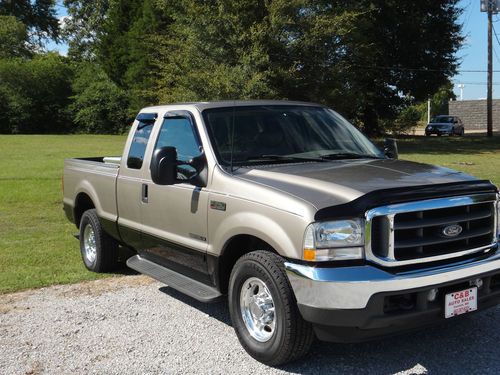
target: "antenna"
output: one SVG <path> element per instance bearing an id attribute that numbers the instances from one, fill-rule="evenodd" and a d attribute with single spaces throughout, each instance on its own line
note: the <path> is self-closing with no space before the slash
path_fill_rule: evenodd
<path id="1" fill-rule="evenodd" d="M 233 163 L 234 143 L 234 131 L 235 113 L 236 101 L 233 100 L 232 122 L 231 129 L 231 144 L 230 163 L 230 170 L 232 174 L 233 172 Z"/>

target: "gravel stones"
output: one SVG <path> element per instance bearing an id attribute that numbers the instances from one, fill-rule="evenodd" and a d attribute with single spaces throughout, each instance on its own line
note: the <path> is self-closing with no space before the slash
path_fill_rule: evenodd
<path id="1" fill-rule="evenodd" d="M 200 303 L 144 276 L 118 277 L 71 285 L 56 286 L 0 296 L 0 374 L 161 374 L 272 374 L 300 373 L 313 374 L 338 373 L 347 374 L 420 374 L 431 373 L 500 374 L 500 307 L 466 317 L 453 319 L 440 326 L 414 333 L 368 343 L 346 345 L 316 342 L 307 358 L 280 368 L 270 368 L 254 360 L 243 351 L 232 329 L 226 301 L 214 304 Z"/>

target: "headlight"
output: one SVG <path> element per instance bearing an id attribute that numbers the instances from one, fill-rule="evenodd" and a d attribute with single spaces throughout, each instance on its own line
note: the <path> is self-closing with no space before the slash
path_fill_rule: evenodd
<path id="1" fill-rule="evenodd" d="M 350 219 L 348 220 L 343 220 L 313 223 L 308 226 L 305 232 L 303 250 L 303 259 L 309 261 L 324 261 L 339 260 L 364 259 L 364 236 L 363 223 L 361 219 Z"/>

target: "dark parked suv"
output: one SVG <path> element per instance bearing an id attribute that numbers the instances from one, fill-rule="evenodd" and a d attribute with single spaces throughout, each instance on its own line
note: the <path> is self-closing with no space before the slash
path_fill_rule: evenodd
<path id="1" fill-rule="evenodd" d="M 426 127 L 425 131 L 425 135 L 428 136 L 435 134 L 438 136 L 445 134 L 450 136 L 455 135 L 464 136 L 464 127 L 462 121 L 456 116 L 440 115 L 432 118 L 430 123 Z"/>

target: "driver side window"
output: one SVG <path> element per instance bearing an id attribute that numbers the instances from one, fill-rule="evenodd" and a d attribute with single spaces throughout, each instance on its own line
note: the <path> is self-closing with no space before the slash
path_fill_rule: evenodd
<path id="1" fill-rule="evenodd" d="M 186 117 L 168 117 L 164 119 L 157 140 L 155 150 L 163 147 L 170 146 L 177 148 L 177 156 L 178 160 L 186 162 L 193 158 L 201 154 L 200 147 L 197 137 L 194 131 L 192 123 L 190 119 Z M 180 165 L 178 168 L 178 179 L 187 179 L 196 174 L 196 170 L 192 167 L 187 165 Z"/>

